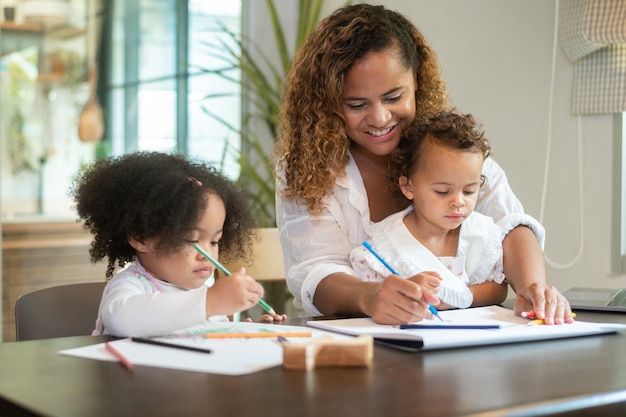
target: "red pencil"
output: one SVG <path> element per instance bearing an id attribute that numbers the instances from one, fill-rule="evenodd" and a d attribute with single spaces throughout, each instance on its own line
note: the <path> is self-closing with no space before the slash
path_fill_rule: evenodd
<path id="1" fill-rule="evenodd" d="M 532 319 L 536 319 L 536 313 L 533 311 L 529 311 L 531 312 L 522 312 L 521 315 L 522 317 Z M 572 318 L 575 318 L 577 314 L 573 313 L 571 315 Z"/>
<path id="2" fill-rule="evenodd" d="M 107 351 L 117 358 L 128 371 L 132 372 L 134 367 L 133 365 L 128 358 L 127 358 L 109 343 L 105 343 L 105 347 Z"/>

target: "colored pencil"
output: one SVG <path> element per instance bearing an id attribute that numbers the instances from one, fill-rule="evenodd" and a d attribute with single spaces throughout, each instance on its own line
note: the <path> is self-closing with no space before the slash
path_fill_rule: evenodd
<path id="1" fill-rule="evenodd" d="M 291 337 L 312 337 L 312 332 L 252 332 L 250 333 L 208 333 L 203 336 L 211 339 L 236 338 L 275 338 L 284 337 L 282 338 Z"/>
<path id="2" fill-rule="evenodd" d="M 501 326 L 498 324 L 486 324 L 482 325 L 478 324 L 452 324 L 440 325 L 436 324 L 432 325 L 420 324 L 403 324 L 399 325 L 399 329 L 438 329 L 442 330 L 455 329 L 499 329 Z"/>
<path id="3" fill-rule="evenodd" d="M 131 361 L 127 358 L 125 356 L 109 343 L 107 343 L 109 342 L 105 343 L 105 349 L 109 352 L 116 358 L 120 361 L 120 362 L 128 371 L 132 372 L 134 367 L 134 366 Z"/>
<path id="4" fill-rule="evenodd" d="M 536 314 L 533 310 L 529 312 L 522 312 L 520 316 L 531 319 L 533 319 L 528 322 L 528 325 L 541 325 L 545 324 L 544 320 L 542 319 L 536 319 Z M 572 313 L 570 317 L 575 318 L 576 317 L 576 313 Z"/>
<path id="5" fill-rule="evenodd" d="M 399 275 L 399 273 L 388 264 L 373 248 L 369 243 L 370 242 L 364 241 L 363 245 L 389 270 L 392 274 Z M 438 310 L 433 306 L 429 304 L 427 307 L 433 315 L 443 322 L 443 320 L 440 316 Z"/>
<path id="6" fill-rule="evenodd" d="M 159 341 L 153 339 L 145 338 L 132 337 L 131 340 L 132 342 L 148 344 L 163 347 L 171 348 L 190 351 L 202 353 L 213 353 L 210 349 L 203 348 L 184 345 Z"/>
<path id="7" fill-rule="evenodd" d="M 531 312 L 523 312 L 521 313 L 521 317 L 532 319 L 536 319 L 536 313 L 533 311 L 529 311 Z M 574 318 L 576 317 L 576 313 L 572 313 L 570 317 Z"/>

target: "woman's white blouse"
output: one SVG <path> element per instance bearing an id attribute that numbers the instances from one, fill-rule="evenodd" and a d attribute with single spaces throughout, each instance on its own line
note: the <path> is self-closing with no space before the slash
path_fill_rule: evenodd
<path id="1" fill-rule="evenodd" d="M 344 176 L 338 178 L 332 194 L 326 196 L 323 201 L 325 208 L 319 216 L 311 216 L 306 207 L 293 200 L 282 198 L 281 193 L 285 186 L 280 165 L 276 189 L 276 215 L 283 253 L 288 288 L 294 296 L 296 304 L 300 303 L 307 315 L 319 315 L 323 314 L 313 304 L 315 290 L 322 279 L 333 273 L 344 273 L 356 276 L 350 261 L 350 251 L 371 237 L 369 232 L 371 224 L 367 195 L 358 168 L 351 155 Z M 493 218 L 496 224 L 501 228 L 503 237 L 516 227 L 520 225 L 530 226 L 543 248 L 545 231 L 539 222 L 525 213 L 522 205 L 513 192 L 501 167 L 491 158 L 486 158 L 483 168 L 483 173 L 487 179 L 479 194 L 476 211 Z"/>

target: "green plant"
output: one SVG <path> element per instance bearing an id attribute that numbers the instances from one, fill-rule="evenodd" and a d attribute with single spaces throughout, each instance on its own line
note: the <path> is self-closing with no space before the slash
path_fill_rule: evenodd
<path id="1" fill-rule="evenodd" d="M 276 6 L 273 0 L 266 0 L 272 30 L 279 59 L 277 63 L 252 40 L 244 38 L 221 25 L 229 40 L 208 45 L 211 56 L 218 59 L 225 64 L 219 69 L 199 69 L 204 72 L 216 74 L 229 82 L 241 83 L 244 99 L 248 101 L 250 111 L 243 115 L 241 126 L 233 126 L 210 110 L 210 99 L 224 96 L 218 94 L 205 96 L 204 111 L 221 123 L 241 139 L 241 149 L 227 142 L 226 152 L 230 152 L 239 163 L 241 171 L 237 183 L 248 192 L 258 225 L 268 227 L 275 226 L 274 167 L 271 152 L 277 136 L 278 119 L 283 79 L 289 68 L 293 55 L 287 46 L 286 33 L 278 17 Z M 295 45 L 295 49 L 299 47 L 307 35 L 315 26 L 319 19 L 324 0 L 300 0 Z M 232 71 L 238 69 L 241 73 L 241 79 L 234 78 Z"/>

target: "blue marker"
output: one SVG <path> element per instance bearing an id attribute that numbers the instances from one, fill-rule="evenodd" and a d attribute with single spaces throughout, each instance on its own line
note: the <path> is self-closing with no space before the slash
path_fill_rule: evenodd
<path id="1" fill-rule="evenodd" d="M 370 243 L 366 241 L 362 244 L 393 274 L 398 275 L 400 274 L 392 268 L 378 253 L 376 253 L 372 246 L 369 244 Z M 440 320 L 443 321 L 443 320 L 439 315 L 439 313 L 437 309 L 433 306 L 429 304 L 428 307 L 432 314 Z"/>

